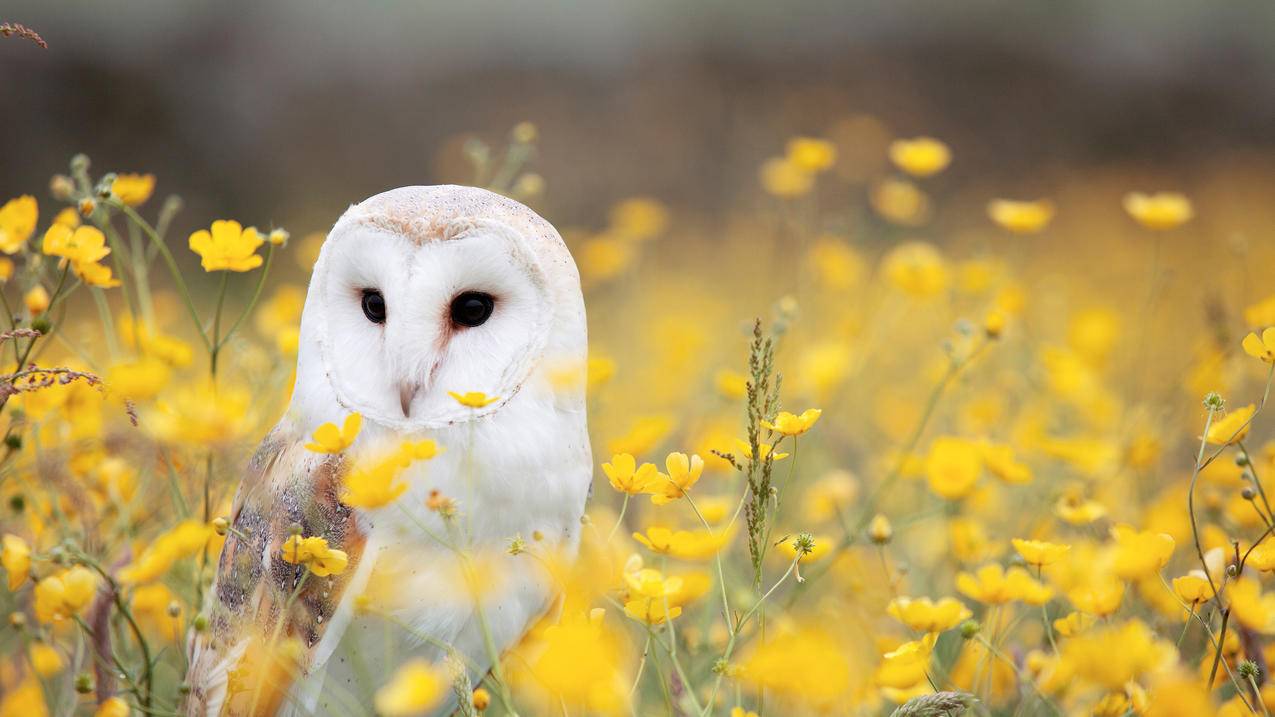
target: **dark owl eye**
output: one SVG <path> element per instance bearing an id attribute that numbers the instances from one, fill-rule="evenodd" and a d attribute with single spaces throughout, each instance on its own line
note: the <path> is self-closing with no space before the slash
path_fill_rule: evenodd
<path id="1" fill-rule="evenodd" d="M 361 305 L 364 314 L 369 321 L 378 324 L 384 323 L 386 319 L 386 304 L 383 296 L 378 290 L 372 289 L 364 289 L 362 295 Z"/>
<path id="2" fill-rule="evenodd" d="M 474 327 L 484 324 L 490 317 L 494 308 L 494 300 L 492 296 L 481 292 L 468 291 L 458 295 L 452 302 L 450 311 L 452 321 L 460 326 Z"/>

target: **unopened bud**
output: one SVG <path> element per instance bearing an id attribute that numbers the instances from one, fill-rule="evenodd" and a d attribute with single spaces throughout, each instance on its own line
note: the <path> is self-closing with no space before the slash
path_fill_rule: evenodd
<path id="1" fill-rule="evenodd" d="M 90 694 L 95 688 L 94 678 L 88 673 L 80 673 L 75 677 L 74 684 L 75 691 L 80 694 Z"/>
<path id="2" fill-rule="evenodd" d="M 223 536 L 227 534 L 229 527 L 229 521 L 224 517 L 218 517 L 212 521 L 212 525 L 215 531 L 219 536 Z"/>
<path id="3" fill-rule="evenodd" d="M 888 519 L 883 514 L 877 514 L 871 521 L 868 527 L 868 536 L 875 544 L 882 545 L 889 543 L 892 538 L 893 532 L 892 527 Z"/>
<path id="4" fill-rule="evenodd" d="M 69 177 L 60 174 L 52 177 L 50 181 L 49 188 L 51 194 L 56 200 L 65 202 L 70 200 L 75 190 L 75 186 L 73 180 Z"/>
<path id="5" fill-rule="evenodd" d="M 203 614 L 198 614 L 192 622 L 193 628 L 198 632 L 204 632 L 208 626 L 208 618 Z"/>
<path id="6" fill-rule="evenodd" d="M 976 620 L 968 619 L 961 623 L 960 628 L 960 634 L 963 639 L 969 640 L 976 636 L 981 631 L 981 626 Z"/>

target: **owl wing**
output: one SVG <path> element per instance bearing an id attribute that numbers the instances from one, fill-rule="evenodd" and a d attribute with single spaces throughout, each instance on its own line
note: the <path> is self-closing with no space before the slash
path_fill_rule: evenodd
<path id="1" fill-rule="evenodd" d="M 212 591 L 205 601 L 206 629 L 193 635 L 190 648 L 188 715 L 274 715 L 280 708 L 294 682 L 308 672 L 316 646 L 329 630 L 344 630 L 345 619 L 334 629 L 332 617 L 356 591 L 349 590 L 365 552 L 368 535 L 350 508 L 339 500 L 347 462 L 342 455 L 319 454 L 306 450 L 300 437 L 280 425 L 265 438 L 251 460 L 233 503 L 231 528 L 222 551 Z M 299 524 L 303 536 L 324 536 L 330 548 L 346 552 L 349 564 L 340 574 L 320 577 L 282 559 L 282 548 Z"/>

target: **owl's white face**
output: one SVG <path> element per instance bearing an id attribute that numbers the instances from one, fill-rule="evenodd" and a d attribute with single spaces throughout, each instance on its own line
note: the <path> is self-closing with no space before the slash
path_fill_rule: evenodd
<path id="1" fill-rule="evenodd" d="M 370 226 L 357 226 L 329 240 L 312 280 L 311 299 L 318 301 L 318 332 L 323 368 L 340 404 L 388 427 L 407 430 L 438 427 L 494 412 L 517 392 L 541 356 L 555 314 L 543 269 L 519 232 L 499 221 L 482 218 L 448 231 L 438 240 L 417 243 L 401 234 Z M 501 400 L 478 411 L 458 405 L 448 392 L 462 393 L 476 390 Z"/>

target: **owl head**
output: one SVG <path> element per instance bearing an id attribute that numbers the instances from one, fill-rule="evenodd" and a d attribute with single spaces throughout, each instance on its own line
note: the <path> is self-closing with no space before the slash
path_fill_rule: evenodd
<path id="1" fill-rule="evenodd" d="M 586 323 L 577 269 L 558 232 L 546 221 L 520 203 L 483 189 L 449 185 L 404 187 L 381 193 L 350 207 L 335 224 L 323 246 L 312 275 L 303 315 L 293 407 L 311 421 L 334 420 L 341 413 L 356 412 L 388 429 L 405 430 L 438 428 L 494 414 L 519 396 L 550 363 L 583 365 L 586 351 Z M 449 394 L 474 391 L 500 398 L 479 410 L 461 405 Z"/>

